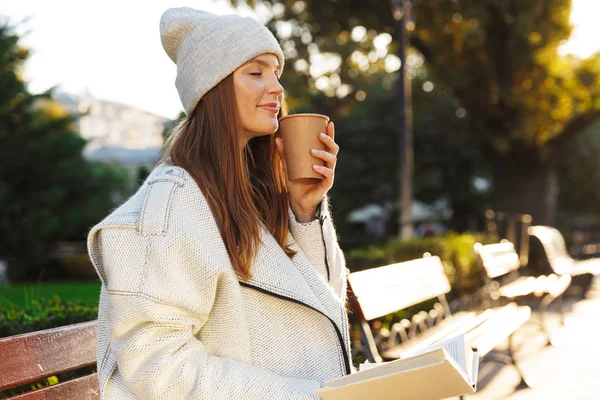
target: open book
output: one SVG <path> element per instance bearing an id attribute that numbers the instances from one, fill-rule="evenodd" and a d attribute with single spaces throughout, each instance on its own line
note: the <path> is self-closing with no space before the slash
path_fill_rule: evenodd
<path id="1" fill-rule="evenodd" d="M 475 392 L 479 362 L 478 354 L 470 348 L 466 342 L 464 334 L 460 334 L 438 342 L 430 346 L 411 351 L 409 355 L 404 358 L 384 363 L 361 364 L 359 372 L 326 382 L 324 387 L 315 392 L 324 400 L 340 400 L 367 399 L 390 400 L 394 399 L 429 400 L 442 399 L 471 393 Z"/>

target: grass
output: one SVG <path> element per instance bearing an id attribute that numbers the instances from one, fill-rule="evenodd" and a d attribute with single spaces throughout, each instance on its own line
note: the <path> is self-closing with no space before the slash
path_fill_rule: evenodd
<path id="1" fill-rule="evenodd" d="M 100 282 L 48 282 L 46 283 L 17 284 L 6 286 L 0 286 L 0 305 L 14 304 L 24 306 L 30 304 L 31 300 L 35 300 L 43 298 L 50 298 L 55 295 L 59 296 L 62 300 L 78 300 L 83 302 L 87 305 L 97 305 L 100 291 Z"/>

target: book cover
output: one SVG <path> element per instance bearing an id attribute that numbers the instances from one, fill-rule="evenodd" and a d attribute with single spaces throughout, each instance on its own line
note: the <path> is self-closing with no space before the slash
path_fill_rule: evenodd
<path id="1" fill-rule="evenodd" d="M 434 400 L 474 393 L 476 389 L 476 385 L 478 365 L 478 355 L 465 345 L 464 334 L 448 339 L 409 357 L 385 363 L 368 365 L 356 373 L 327 382 L 317 393 L 323 400 L 347 400 L 370 399 L 375 398 L 379 400 L 407 399 L 416 400 Z"/>

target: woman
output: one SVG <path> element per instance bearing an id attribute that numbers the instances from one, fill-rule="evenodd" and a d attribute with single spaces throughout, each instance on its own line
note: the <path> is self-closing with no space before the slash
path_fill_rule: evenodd
<path id="1" fill-rule="evenodd" d="M 276 39 L 265 27 L 252 19 L 235 16 L 218 16 L 188 8 L 168 9 L 161 18 L 161 39 L 166 52 L 177 65 L 176 85 L 187 116 L 169 139 L 164 160 L 152 172 L 137 193 L 91 230 L 88 240 L 89 253 L 102 283 L 98 322 L 98 372 L 102 397 L 111 399 L 318 399 L 315 390 L 328 380 L 347 374 L 351 371 L 348 321 L 345 311 L 345 264 L 330 217 L 326 194 L 333 184 L 337 147 L 332 123 L 321 138 L 328 151 L 313 153 L 327 164 L 315 170 L 324 175 L 321 184 L 287 182 L 282 141 L 276 137 L 284 92 L 279 79 L 285 60 Z"/>

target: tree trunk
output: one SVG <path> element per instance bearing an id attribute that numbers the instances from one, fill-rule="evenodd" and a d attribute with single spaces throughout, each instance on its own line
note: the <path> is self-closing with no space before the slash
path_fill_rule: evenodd
<path id="1" fill-rule="evenodd" d="M 506 163 L 510 160 L 504 160 L 504 163 L 497 163 L 494 173 L 495 195 L 495 202 L 494 207 L 496 211 L 529 214 L 533 217 L 532 225 L 553 225 L 555 220 L 557 200 L 559 190 L 559 186 L 556 168 L 551 165 L 537 165 L 530 169 L 506 168 Z"/>

